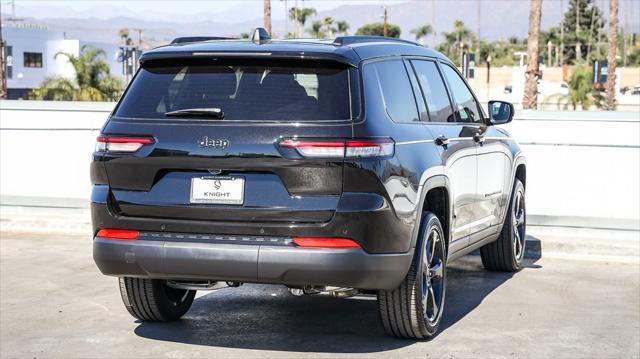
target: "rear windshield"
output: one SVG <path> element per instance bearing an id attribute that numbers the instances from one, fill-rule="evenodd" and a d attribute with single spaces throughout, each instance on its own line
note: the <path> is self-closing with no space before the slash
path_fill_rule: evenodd
<path id="1" fill-rule="evenodd" d="M 179 110 L 205 108 L 219 108 L 224 114 L 223 121 L 326 121 L 347 120 L 352 118 L 350 90 L 349 70 L 342 65 L 320 66 L 295 66 L 248 64 L 218 63 L 213 65 L 193 64 L 176 65 L 164 63 L 143 67 L 139 72 L 116 110 L 115 116 L 121 118 L 169 118 L 165 113 Z"/>

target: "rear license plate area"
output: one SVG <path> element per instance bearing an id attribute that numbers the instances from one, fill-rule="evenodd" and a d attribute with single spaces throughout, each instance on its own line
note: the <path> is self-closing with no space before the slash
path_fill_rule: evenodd
<path id="1" fill-rule="evenodd" d="M 244 191 L 245 179 L 241 177 L 225 176 L 208 176 L 204 177 L 191 178 L 190 203 L 205 204 L 225 204 L 242 205 L 244 202 Z"/>

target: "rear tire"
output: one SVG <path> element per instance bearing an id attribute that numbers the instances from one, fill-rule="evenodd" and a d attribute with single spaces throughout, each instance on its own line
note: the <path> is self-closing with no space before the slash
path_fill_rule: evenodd
<path id="1" fill-rule="evenodd" d="M 525 190 L 524 186 L 520 180 L 516 178 L 514 181 L 513 191 L 510 202 L 501 233 L 497 240 L 482 247 L 480 252 L 483 265 L 487 270 L 496 271 L 514 272 L 520 269 L 525 250 L 526 225 Z"/>
<path id="2" fill-rule="evenodd" d="M 195 296 L 196 291 L 172 288 L 166 285 L 166 281 L 162 280 L 125 277 L 120 277 L 119 283 L 122 300 L 126 308 L 133 317 L 145 321 L 171 321 L 179 319 L 188 311 L 192 304 Z"/>
<path id="3" fill-rule="evenodd" d="M 423 217 L 412 264 L 405 278 L 398 288 L 391 290 L 379 290 L 378 295 L 378 304 L 381 321 L 387 334 L 401 338 L 424 339 L 434 336 L 437 331 L 443 313 L 446 284 L 446 240 L 439 220 L 433 213 L 427 213 Z"/>

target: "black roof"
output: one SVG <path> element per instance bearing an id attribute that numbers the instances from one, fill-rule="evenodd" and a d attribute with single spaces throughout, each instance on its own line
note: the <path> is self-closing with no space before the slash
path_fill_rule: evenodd
<path id="1" fill-rule="evenodd" d="M 445 56 L 436 51 L 424 47 L 410 41 L 372 36 L 348 36 L 330 40 L 300 39 L 274 40 L 258 43 L 246 39 L 222 40 L 211 40 L 188 42 L 177 42 L 145 52 L 141 58 L 141 63 L 152 59 L 165 58 L 203 56 L 254 57 L 277 58 L 296 58 L 332 60 L 355 66 L 361 61 L 367 59 L 392 55 L 421 56 L 427 56 L 441 59 L 450 62 Z"/>

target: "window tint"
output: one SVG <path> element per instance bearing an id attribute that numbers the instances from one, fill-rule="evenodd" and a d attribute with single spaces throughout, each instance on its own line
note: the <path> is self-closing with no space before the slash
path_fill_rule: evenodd
<path id="1" fill-rule="evenodd" d="M 364 73 L 367 90 L 372 90 L 372 85 L 377 85 L 377 90 L 381 93 L 383 102 L 387 113 L 391 119 L 397 122 L 407 122 L 418 121 L 418 114 L 412 88 L 410 84 L 408 75 L 402 60 L 393 60 L 372 63 L 364 66 Z"/>
<path id="2" fill-rule="evenodd" d="M 419 85 L 414 72 L 409 63 L 405 61 L 405 65 L 407 68 L 409 76 L 418 108 L 419 115 L 420 121 L 427 122 L 429 121 L 429 115 L 427 111 L 426 105 Z"/>
<path id="3" fill-rule="evenodd" d="M 423 93 L 427 103 L 430 119 L 433 122 L 455 122 L 448 94 L 442 78 L 435 62 L 431 61 L 414 60 L 412 63 L 415 69 Z"/>
<path id="4" fill-rule="evenodd" d="M 458 117 L 458 121 L 463 122 L 480 122 L 482 119 L 481 113 L 478 105 L 469 89 L 460 76 L 454 69 L 447 65 L 443 64 L 442 68 L 445 76 L 451 88 L 454 101 L 457 105 L 456 112 Z"/>
<path id="5" fill-rule="evenodd" d="M 221 108 L 225 115 L 224 120 L 273 121 L 317 121 L 346 120 L 351 118 L 349 87 L 349 71 L 343 67 L 297 67 L 242 65 L 229 64 L 228 66 L 176 65 L 148 66 L 141 69 L 117 109 L 115 116 L 133 118 L 165 118 L 165 112 L 191 108 Z"/>

